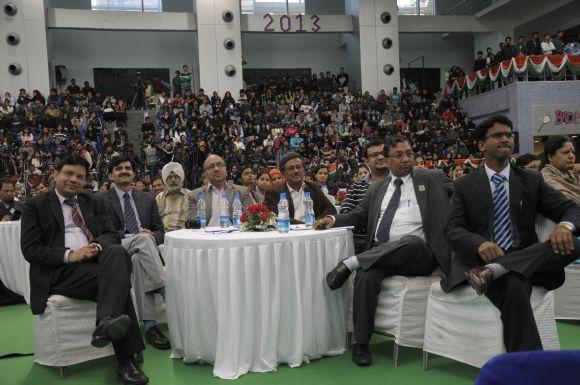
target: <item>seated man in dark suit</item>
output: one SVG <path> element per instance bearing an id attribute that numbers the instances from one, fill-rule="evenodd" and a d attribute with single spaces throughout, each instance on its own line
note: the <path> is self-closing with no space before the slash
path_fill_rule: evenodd
<path id="1" fill-rule="evenodd" d="M 12 221 L 19 220 L 21 216 L 22 207 L 19 201 L 15 197 L 16 194 L 15 185 L 13 181 L 7 179 L 3 180 L 0 180 L 0 221 Z"/>
<path id="2" fill-rule="evenodd" d="M 300 224 L 304 223 L 305 212 L 304 195 L 305 192 L 310 192 L 310 196 L 313 202 L 314 218 L 319 218 L 328 215 L 336 215 L 336 208 L 329 200 L 322 191 L 318 185 L 312 182 L 305 181 L 305 171 L 302 158 L 298 153 L 293 152 L 289 152 L 280 159 L 279 168 L 282 172 L 285 179 L 286 183 L 276 189 L 266 191 L 264 203 L 271 212 L 277 213 L 280 193 L 285 192 L 289 205 L 289 210 L 290 222 L 293 224 Z"/>
<path id="3" fill-rule="evenodd" d="M 133 189 L 135 174 L 132 160 L 128 157 L 119 156 L 112 159 L 108 165 L 109 177 L 115 184 L 114 188 L 98 194 L 108 205 L 114 227 L 121 237 L 121 243 L 132 258 L 132 285 L 140 318 L 143 322 L 146 342 L 158 349 L 170 349 L 170 342 L 156 326 L 155 295 L 158 291 L 165 299 L 165 274 L 157 245 L 163 244 L 164 238 L 164 228 L 155 199 L 150 194 Z"/>
<path id="4" fill-rule="evenodd" d="M 134 356 L 143 350 L 144 346 L 130 294 L 131 259 L 120 243 L 120 237 L 113 227 L 108 209 L 103 201 L 81 192 L 89 169 L 88 162 L 77 154 L 65 158 L 59 166 L 55 179 L 56 189 L 29 200 L 23 207 L 21 245 L 22 253 L 30 265 L 31 307 L 33 314 L 42 314 L 45 310 L 48 297 L 53 294 L 97 302 L 96 328 L 93 333 L 91 344 L 97 347 L 103 347 L 112 342 L 118 362 L 117 377 L 125 384 L 145 384 L 149 381 L 134 360 Z"/>
<path id="5" fill-rule="evenodd" d="M 510 166 L 510 160 L 514 147 L 513 124 L 506 116 L 495 116 L 482 122 L 476 130 L 479 148 L 485 155 L 485 167 L 458 180 L 450 205 L 449 218 L 445 231 L 447 239 L 455 253 L 449 274 L 441 283 L 443 290 L 449 291 L 466 281 L 480 294 L 484 294 L 500 310 L 504 331 L 504 343 L 507 352 L 543 349 L 530 303 L 532 285 L 539 285 L 551 291 L 562 285 L 565 278 L 564 267 L 580 257 L 580 240 L 572 235 L 580 225 L 580 207 L 547 184 L 539 173 Z M 547 243 L 540 243 L 535 232 L 535 222 L 538 213 L 558 223 Z"/>
<path id="6" fill-rule="evenodd" d="M 439 170 L 421 170 L 413 171 L 413 154 L 411 146 L 407 139 L 401 135 L 388 138 L 384 148 L 390 173 L 388 177 L 371 185 L 361 203 L 350 212 L 336 217 L 328 216 L 315 223 L 315 228 L 322 228 L 363 225 L 367 228 L 366 244 L 365 251 L 342 261 L 326 277 L 327 284 L 333 291 L 344 284 L 352 272 L 356 271 L 354 286 L 353 307 L 354 336 L 353 357 L 355 364 L 362 366 L 372 364 L 372 357 L 368 346 L 374 327 L 375 312 L 382 281 L 385 277 L 396 275 L 411 276 L 429 276 L 438 265 L 443 272 L 447 272 L 450 259 L 450 250 L 442 235 L 450 198 L 453 191 L 452 181 Z"/>

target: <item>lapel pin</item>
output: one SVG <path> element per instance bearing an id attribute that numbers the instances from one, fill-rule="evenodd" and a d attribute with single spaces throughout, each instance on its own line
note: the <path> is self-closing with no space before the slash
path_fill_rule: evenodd
<path id="1" fill-rule="evenodd" d="M 419 185 L 418 188 L 419 191 L 422 192 L 426 191 L 425 186 L 423 185 Z"/>

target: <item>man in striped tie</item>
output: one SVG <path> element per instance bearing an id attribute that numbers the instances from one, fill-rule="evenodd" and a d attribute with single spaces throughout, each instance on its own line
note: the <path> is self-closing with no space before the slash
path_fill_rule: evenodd
<path id="1" fill-rule="evenodd" d="M 158 292 L 165 299 L 165 273 L 162 263 L 158 246 L 164 242 L 164 226 L 155 199 L 149 194 L 133 189 L 135 175 L 133 162 L 130 157 L 119 156 L 113 158 L 108 166 L 109 176 L 115 184 L 115 188 L 102 193 L 98 194 L 108 205 L 114 227 L 121 237 L 121 242 L 131 257 L 133 267 L 131 281 L 136 301 L 137 312 L 143 324 L 146 342 L 150 344 L 157 349 L 165 350 L 170 348 L 170 341 L 157 326 L 156 301 L 155 297 Z"/>
<path id="2" fill-rule="evenodd" d="M 484 294 L 500 311 L 504 329 L 504 344 L 507 351 L 542 350 L 542 345 L 530 303 L 531 287 L 535 285 L 552 290 L 562 285 L 565 279 L 564 267 L 580 257 L 580 241 L 574 234 L 580 225 L 580 207 L 544 182 L 540 174 L 510 166 L 510 158 L 514 149 L 513 123 L 506 116 L 495 116 L 482 122 L 476 130 L 479 149 L 484 153 L 485 167 L 458 180 L 450 205 L 449 218 L 446 228 L 446 238 L 456 252 L 449 275 L 441 282 L 443 290 L 449 291 L 466 280 L 480 294 Z M 534 226 L 537 214 L 541 214 L 558 223 L 548 241 L 539 243 Z"/>

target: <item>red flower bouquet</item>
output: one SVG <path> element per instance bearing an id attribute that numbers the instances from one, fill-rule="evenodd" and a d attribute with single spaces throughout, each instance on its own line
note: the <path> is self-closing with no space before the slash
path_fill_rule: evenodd
<path id="1" fill-rule="evenodd" d="M 275 214 L 270 212 L 266 206 L 262 204 L 255 204 L 248 207 L 247 213 L 242 214 L 240 220 L 242 223 L 242 231 L 267 231 L 275 229 L 276 225 L 276 221 Z"/>

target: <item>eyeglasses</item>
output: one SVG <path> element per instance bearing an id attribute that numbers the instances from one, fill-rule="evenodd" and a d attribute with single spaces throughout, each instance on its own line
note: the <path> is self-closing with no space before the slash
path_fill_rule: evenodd
<path id="1" fill-rule="evenodd" d="M 226 167 L 225 163 L 215 163 L 217 164 L 213 164 L 207 165 L 205 170 L 207 171 L 215 169 L 221 169 Z"/>
<path id="2" fill-rule="evenodd" d="M 385 156 L 383 152 L 376 152 L 374 153 L 369 153 L 367 157 L 370 158 L 374 158 L 378 157 L 382 155 L 384 158 Z"/>
<path id="3" fill-rule="evenodd" d="M 75 174 L 74 172 L 70 171 L 65 171 L 61 173 L 68 178 L 76 177 L 76 178 L 81 180 L 85 180 L 86 176 L 85 175 Z"/>
<path id="4" fill-rule="evenodd" d="M 414 158 L 415 154 L 412 152 L 408 152 L 404 153 L 400 152 L 398 152 L 391 155 L 387 155 L 387 157 L 390 157 L 399 160 L 406 156 L 412 159 Z"/>
<path id="5" fill-rule="evenodd" d="M 506 132 L 498 132 L 486 135 L 486 139 L 492 138 L 495 139 L 500 139 L 505 136 L 508 139 L 510 139 L 514 137 L 514 133 L 510 131 Z"/>

